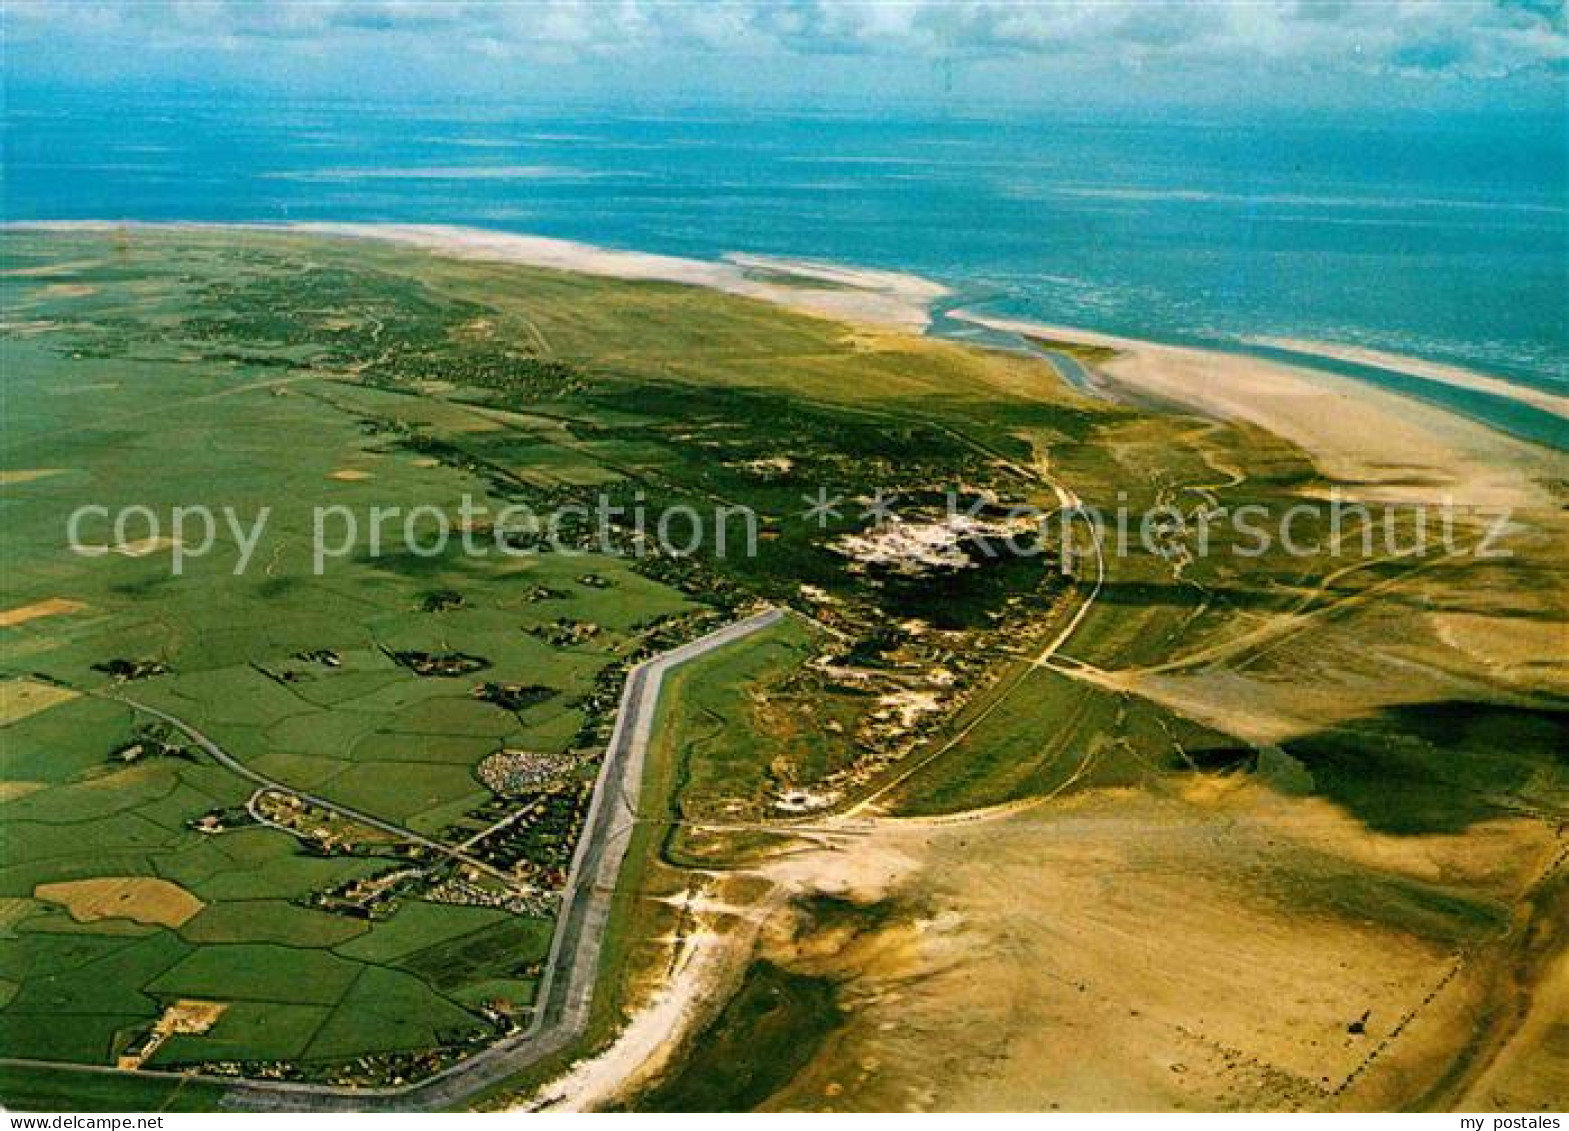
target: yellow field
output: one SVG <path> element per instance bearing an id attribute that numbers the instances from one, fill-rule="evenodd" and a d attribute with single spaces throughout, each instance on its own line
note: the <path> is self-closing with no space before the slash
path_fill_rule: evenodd
<path id="1" fill-rule="evenodd" d="M 51 598 L 28 605 L 17 607 L 0 613 L 0 628 L 17 626 L 33 620 L 79 612 L 89 607 L 85 603 L 63 598 Z"/>
<path id="2" fill-rule="evenodd" d="M 25 897 L 0 897 L 0 938 L 16 938 L 15 926 L 31 912 L 36 906 L 34 901 Z"/>
<path id="3" fill-rule="evenodd" d="M 50 468 L 36 468 L 32 469 L 14 469 L 0 470 L 0 487 L 22 484 L 62 473 L 64 469 Z"/>
<path id="4" fill-rule="evenodd" d="M 0 804 L 21 798 L 48 787 L 48 782 L 26 781 L 0 781 Z"/>
<path id="5" fill-rule="evenodd" d="M 39 885 L 34 892 L 35 898 L 63 905 L 75 920 L 83 922 L 122 918 L 145 924 L 178 928 L 202 910 L 205 904 L 180 886 L 164 880 L 145 877 L 99 877 L 92 879 Z"/>
<path id="6" fill-rule="evenodd" d="M 0 727 L 14 723 L 63 702 L 76 698 L 78 693 L 68 689 L 31 680 L 21 680 L 0 683 Z"/>

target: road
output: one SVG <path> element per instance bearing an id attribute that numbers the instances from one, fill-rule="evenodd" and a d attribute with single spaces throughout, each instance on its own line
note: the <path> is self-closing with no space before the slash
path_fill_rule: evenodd
<path id="1" fill-rule="evenodd" d="M 1096 521 L 1085 511 L 1078 495 L 1059 480 L 1042 463 L 1028 472 L 1049 486 L 1057 497 L 1064 534 L 1064 545 L 1069 544 L 1068 532 L 1074 518 L 1080 519 L 1088 530 L 1095 564 L 1095 577 L 1091 587 L 1066 624 L 1025 667 L 1019 670 L 961 730 L 939 746 L 906 765 L 870 792 L 858 798 L 843 811 L 845 818 L 869 814 L 880 800 L 969 737 L 1023 682 L 1033 670 L 1047 666 L 1084 620 L 1100 595 L 1106 580 L 1105 555 Z"/>
<path id="2" fill-rule="evenodd" d="M 175 727 L 223 767 L 258 786 L 294 796 L 318 807 L 427 848 L 510 883 L 515 883 L 517 879 L 459 849 L 431 839 L 413 831 L 323 797 L 305 792 L 263 775 L 230 754 L 215 741 L 189 723 L 167 712 L 122 695 L 103 692 L 87 692 L 91 695 L 123 704 Z"/>
<path id="3" fill-rule="evenodd" d="M 235 1082 L 224 1098 L 226 1108 L 257 1111 L 414 1111 L 450 1108 L 568 1047 L 584 1033 L 588 1024 L 604 934 L 621 869 L 634 828 L 647 748 L 652 735 L 663 678 L 674 668 L 779 622 L 784 610 L 770 608 L 632 667 L 628 672 L 616 721 L 568 877 L 537 999 L 539 1005 L 528 1027 L 415 1084 L 394 1088 L 349 1088 L 263 1080 Z M 164 712 L 122 699 L 126 703 L 176 726 L 224 766 L 260 786 L 282 789 L 400 836 L 413 833 L 274 782 L 236 760 L 200 731 Z M 5 1058 L 0 1064 L 118 1075 L 127 1073 L 110 1065 L 78 1065 Z M 169 1080 L 177 1074 L 141 1068 L 129 1074 Z M 453 854 L 457 850 L 413 837 Z"/>

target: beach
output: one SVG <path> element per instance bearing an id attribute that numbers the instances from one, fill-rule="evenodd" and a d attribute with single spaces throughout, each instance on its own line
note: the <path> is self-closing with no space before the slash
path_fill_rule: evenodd
<path id="1" fill-rule="evenodd" d="M 1164 345 L 1048 324 L 996 318 L 959 309 L 949 316 L 1018 335 L 1101 347 L 1117 353 L 1095 369 L 1105 394 L 1189 411 L 1221 420 L 1248 422 L 1300 445 L 1331 480 L 1354 485 L 1363 496 L 1374 501 L 1440 503 L 1446 499 L 1474 507 L 1549 505 L 1550 499 L 1538 480 L 1550 473 L 1556 454 L 1430 404 L 1347 377 L 1244 355 Z M 1525 401 L 1541 395 L 1503 382 L 1492 383 Z"/>
<path id="2" fill-rule="evenodd" d="M 579 242 L 469 228 L 428 225 L 336 224 L 295 224 L 299 231 L 399 242 L 454 256 L 514 263 L 613 278 L 700 286 L 828 317 L 906 330 L 921 330 L 929 323 L 929 305 L 948 292 L 942 285 L 910 275 L 778 257 L 732 254 L 720 262 L 601 248 Z M 772 275 L 784 281 L 768 281 Z"/>

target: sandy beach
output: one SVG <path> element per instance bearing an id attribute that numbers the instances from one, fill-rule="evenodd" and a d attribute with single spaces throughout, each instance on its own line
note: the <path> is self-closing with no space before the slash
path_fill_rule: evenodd
<path id="1" fill-rule="evenodd" d="M 1114 349 L 1119 355 L 1096 366 L 1094 376 L 1106 394 L 1176 408 L 1220 420 L 1246 421 L 1304 448 L 1327 478 L 1354 486 L 1365 501 L 1442 503 L 1445 499 L 1476 507 L 1540 507 L 1553 502 L 1538 480 L 1550 475 L 1556 454 L 1432 405 L 1350 378 L 1243 355 L 1165 345 L 1029 321 L 995 318 L 959 309 L 950 316 L 1006 332 Z"/>
<path id="2" fill-rule="evenodd" d="M 1323 358 L 1370 366 L 1518 401 L 1569 421 L 1569 397 L 1488 375 L 1466 368 L 1366 347 L 1350 346 L 1293 338 L 1260 337 L 1248 340 L 1256 344 Z"/>
<path id="3" fill-rule="evenodd" d="M 685 940 L 685 948 L 666 985 L 647 1000 L 609 1046 L 598 1054 L 575 1063 L 569 1071 L 539 1091 L 531 1101 L 508 1110 L 538 1112 L 588 1112 L 607 1106 L 642 1080 L 646 1080 L 665 1068 L 679 1049 L 678 1036 L 687 1031 L 706 1003 L 715 999 L 722 988 L 726 966 L 735 947 L 722 936 L 702 932 Z"/>

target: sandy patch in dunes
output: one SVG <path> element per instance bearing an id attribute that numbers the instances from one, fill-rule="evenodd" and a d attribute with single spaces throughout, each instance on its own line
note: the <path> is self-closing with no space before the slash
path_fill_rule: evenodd
<path id="1" fill-rule="evenodd" d="M 90 879 L 38 885 L 33 892 L 36 899 L 63 905 L 75 921 L 85 923 L 108 919 L 128 919 L 139 923 L 177 928 L 199 913 L 206 904 L 183 888 L 166 880 L 147 877 L 101 877 Z"/>
<path id="2" fill-rule="evenodd" d="M 62 474 L 65 469 L 51 468 L 36 468 L 34 469 L 18 469 L 0 470 L 0 487 L 23 484 L 55 475 Z"/>
<path id="3" fill-rule="evenodd" d="M 0 727 L 14 723 L 54 706 L 78 698 L 77 692 L 50 684 L 29 680 L 19 680 L 0 683 Z"/>
<path id="4" fill-rule="evenodd" d="M 140 558 L 181 545 L 176 539 L 166 536 L 150 536 L 113 545 L 84 545 L 79 548 L 84 554 L 95 556 L 111 553 L 126 557 Z"/>
<path id="5" fill-rule="evenodd" d="M 333 480 L 343 482 L 356 482 L 368 480 L 374 478 L 373 473 L 358 469 L 340 469 L 330 473 L 328 477 Z"/>
<path id="6" fill-rule="evenodd" d="M 29 267 L 0 270 L 0 277 L 21 278 L 47 278 L 73 275 L 85 270 L 90 270 L 99 266 L 101 261 L 86 260 L 63 263 L 55 263 Z"/>
<path id="7" fill-rule="evenodd" d="M 1538 613 L 1540 619 L 1511 618 L 1506 631 L 1501 630 L 1500 617 L 1481 613 L 1447 612 L 1429 613 L 1427 618 L 1439 640 L 1501 679 L 1514 683 L 1530 684 L 1552 682 L 1569 689 L 1569 623 L 1549 609 Z"/>
<path id="8" fill-rule="evenodd" d="M 147 556 L 162 550 L 171 549 L 181 544 L 176 539 L 166 536 L 149 536 L 149 537 L 124 543 L 114 548 L 116 553 L 129 557 L 140 557 Z"/>
<path id="9" fill-rule="evenodd" d="M 0 612 L 0 628 L 17 626 L 34 620 L 73 613 L 85 610 L 88 606 L 81 602 L 63 598 L 50 598 L 25 606 L 21 606 Z"/>
<path id="10" fill-rule="evenodd" d="M 52 332 L 59 328 L 60 324 L 56 321 L 40 319 L 18 321 L 8 321 L 0 322 L 0 334 L 8 335 L 20 338 L 26 338 Z"/>
<path id="11" fill-rule="evenodd" d="M 51 395 L 56 396 L 72 397 L 115 390 L 121 387 L 120 382 L 95 382 L 91 383 L 74 385 L 50 390 Z M 187 362 L 199 359 L 193 357 L 180 359 Z"/>

